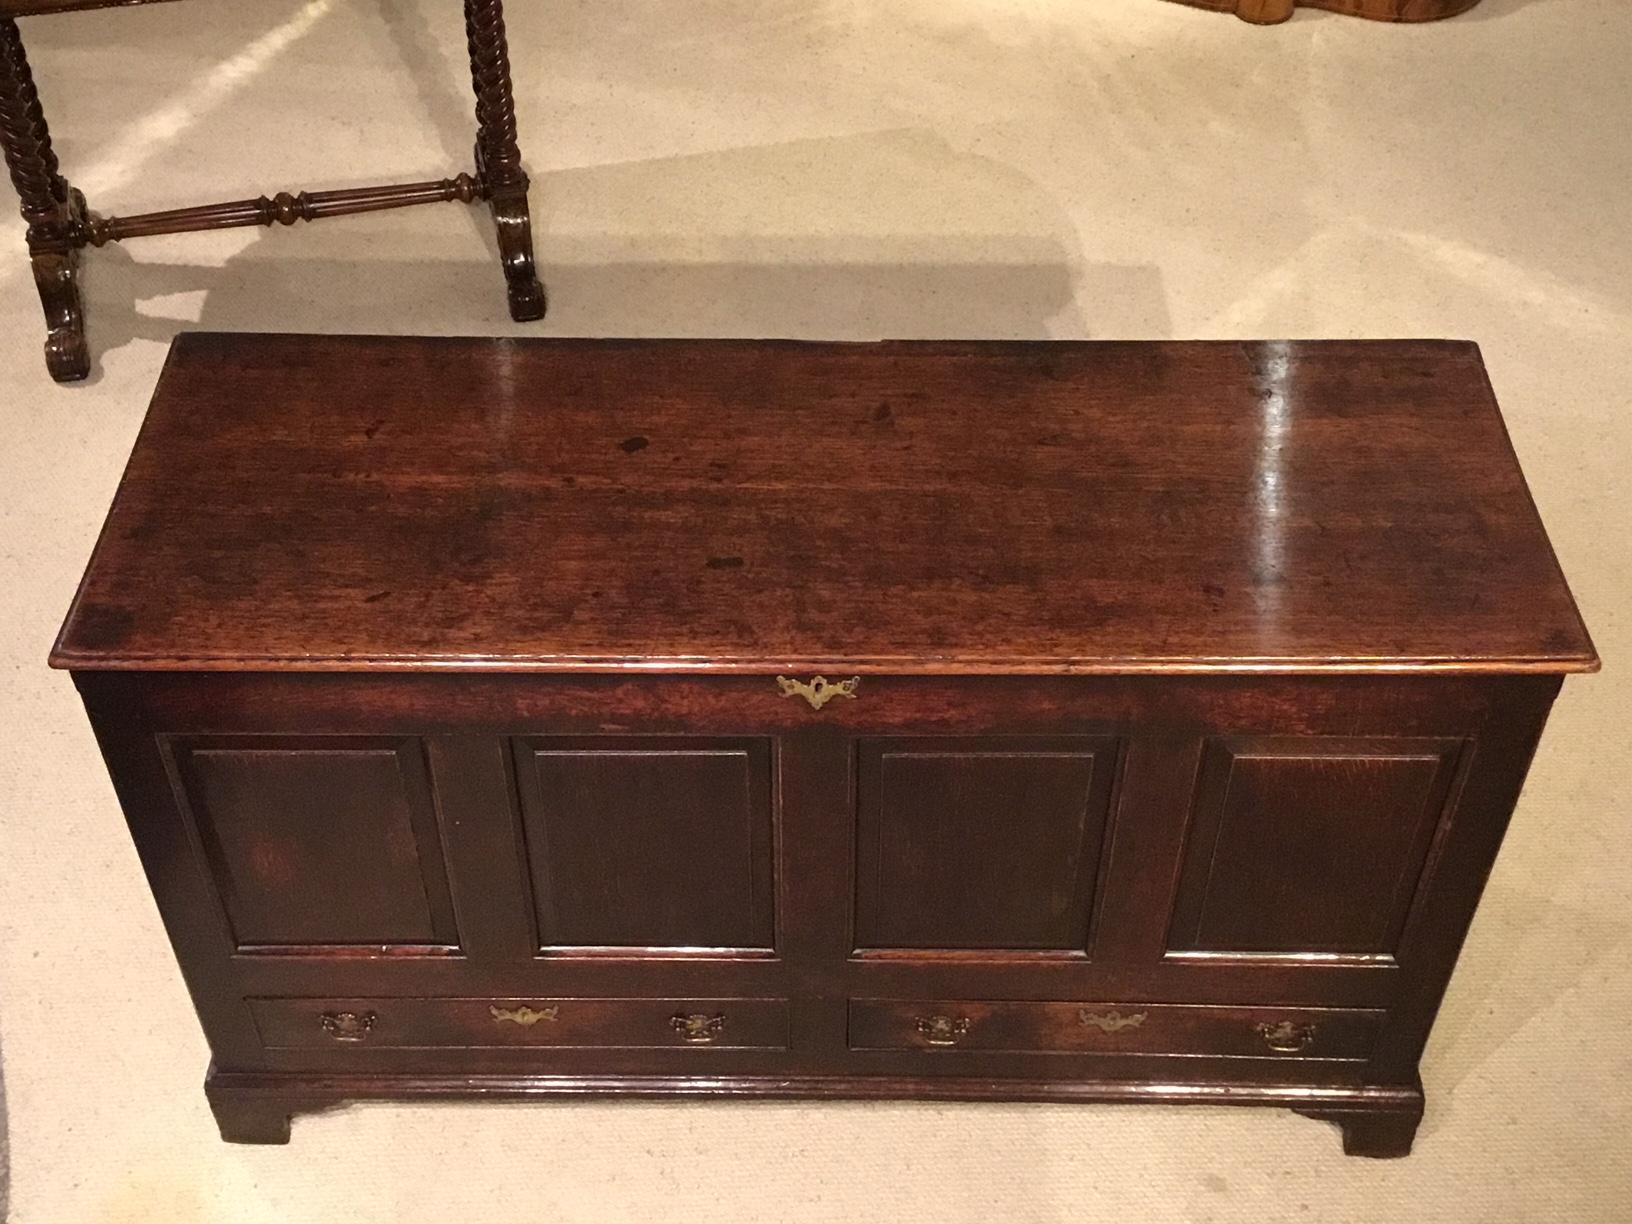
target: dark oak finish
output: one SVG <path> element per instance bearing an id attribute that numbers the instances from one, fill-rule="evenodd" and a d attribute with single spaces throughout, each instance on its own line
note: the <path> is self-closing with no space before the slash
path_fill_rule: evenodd
<path id="1" fill-rule="evenodd" d="M 56 655 L 63 666 L 101 668 L 680 670 L 904 674 L 1444 669 L 1559 672 L 1590 668 L 1594 656 L 1526 489 L 1474 345 L 1443 342 L 860 344 L 535 341 L 192 334 L 179 338 L 110 520 Z"/>
<path id="2" fill-rule="evenodd" d="M 954 1055 L 967 1049 L 1012 1052 L 1207 1055 L 1248 1058 L 1367 1060 L 1384 1017 L 1382 1011 L 1111 1004 L 1082 1001 L 1065 1002 L 965 1001 L 950 1000 L 904 1001 L 851 1000 L 849 1012 L 850 1047 L 857 1050 L 928 1050 Z"/>
<path id="3" fill-rule="evenodd" d="M 177 808 L 187 814 L 220 896 L 238 949 L 312 945 L 454 945 L 457 939 L 422 748 L 417 741 L 246 736 L 227 739 L 196 738 L 167 744 L 178 783 Z"/>
<path id="4" fill-rule="evenodd" d="M 215 1057 L 206 1088 L 226 1139 L 282 1142 L 291 1114 L 352 1099 L 531 1098 L 593 1094 L 1201 1102 L 1280 1105 L 1339 1123 L 1352 1153 L 1404 1155 L 1423 1110 L 1417 1063 L 1562 675 L 1598 664 L 1534 511 L 1473 346 L 1447 343 L 1079 344 L 484 341 L 195 335 L 179 339 L 52 662 L 73 669 Z"/>
<path id="5" fill-rule="evenodd" d="M 1211 741 L 1204 751 L 1171 946 L 1188 950 L 1392 954 L 1442 812 L 1462 743 L 1458 741 L 1413 741 L 1401 737 L 1364 742 L 1344 738 L 1303 736 L 1231 744 Z M 1323 881 L 1318 891 L 1310 889 L 1311 879 Z"/>
<path id="6" fill-rule="evenodd" d="M 1418 22 L 1438 20 L 1454 16 L 1472 8 L 1480 0 L 1176 0 L 1187 5 L 1235 14 L 1243 20 L 1257 24 L 1274 24 L 1291 19 L 1297 7 L 1315 8 L 1384 22 Z"/>
<path id="7" fill-rule="evenodd" d="M 624 739 L 526 739 L 513 742 L 518 801 L 542 947 L 566 950 L 577 947 L 771 948 L 773 944 L 771 742 L 635 737 Z"/>
<path id="8" fill-rule="evenodd" d="M 704 1051 L 725 1049 L 788 1048 L 788 1005 L 784 999 L 668 999 L 502 998 L 486 996 L 477 999 L 329 998 L 249 999 L 256 1027 L 268 1049 L 334 1048 L 348 1043 L 380 1049 L 546 1046 Z"/>
<path id="9" fill-rule="evenodd" d="M 252 226 L 270 226 L 438 202 L 487 202 L 493 217 L 512 318 L 520 322 L 543 318 L 547 301 L 536 271 L 527 196 L 529 181 L 521 165 L 501 0 L 465 0 L 465 24 L 475 101 L 474 172 L 434 181 L 312 192 L 301 191 L 120 217 L 102 217 L 88 209 L 84 196 L 62 176 L 15 17 L 26 15 L 124 6 L 153 0 L 0 0 L 0 143 L 25 222 L 31 262 L 47 323 L 45 354 L 49 372 L 59 383 L 85 379 L 91 370 L 78 277 L 78 251 L 136 237 Z"/>
<path id="10" fill-rule="evenodd" d="M 1114 740 L 959 740 L 935 737 L 923 740 L 868 740 L 858 743 L 856 941 L 860 948 L 1036 948 L 1085 952 L 1114 770 Z"/>

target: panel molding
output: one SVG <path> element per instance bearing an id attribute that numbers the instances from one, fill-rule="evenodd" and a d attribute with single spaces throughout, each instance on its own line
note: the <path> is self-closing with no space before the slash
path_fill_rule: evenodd
<path id="1" fill-rule="evenodd" d="M 518 735 L 507 737 L 506 759 L 515 800 L 515 825 L 535 955 L 551 958 L 659 959 L 667 958 L 764 959 L 777 956 L 778 906 L 776 894 L 779 815 L 774 783 L 777 742 L 766 736 L 578 735 Z M 606 764 L 614 760 L 655 761 L 742 760 L 742 860 L 740 914 L 730 919 L 722 893 L 697 896 L 693 904 L 704 913 L 687 917 L 685 896 L 646 897 L 656 908 L 639 917 L 653 928 L 645 935 L 616 929 L 619 921 L 627 921 L 628 907 L 610 905 L 607 898 L 569 897 L 571 889 L 623 877 L 605 848 L 587 843 L 564 827 L 556 829 L 553 848 L 550 828 L 552 792 L 541 773 L 541 762 Z M 690 922 L 695 930 L 733 928 L 740 939 L 661 940 L 659 927 L 682 930 Z M 661 831 L 661 812 L 642 804 L 628 822 L 654 834 Z M 565 868 L 560 879 L 554 873 L 576 854 L 603 860 L 595 867 Z M 692 876 L 699 885 L 722 880 L 712 863 Z M 576 901 L 582 911 L 574 918 L 559 907 Z M 601 938 L 586 938 L 598 922 L 603 926 Z M 661 870 L 653 859 L 643 865 L 648 874 Z M 683 847 L 671 842 L 670 851 L 678 857 Z M 654 773 L 646 784 L 663 785 Z"/>
<path id="2" fill-rule="evenodd" d="M 988 736 L 859 736 L 852 744 L 854 790 L 850 956 L 852 960 L 1007 962 L 1085 961 L 1090 959 L 1104 894 L 1114 822 L 1112 818 L 1124 746 L 1116 737 L 1100 735 Z M 948 857 L 946 878 L 938 884 L 895 849 L 897 877 L 892 887 L 887 767 L 892 762 L 942 762 L 967 766 L 1059 762 L 1085 772 L 1081 779 L 1015 773 L 1011 778 L 969 776 L 945 783 L 957 791 L 1013 785 L 1023 791 L 1036 787 L 1068 788 L 1080 785 L 1080 804 L 1072 809 L 1079 827 L 1062 839 L 1055 812 L 1045 813 L 1038 825 L 1038 834 L 1069 842 L 1068 871 L 1053 882 L 1056 894 L 1069 896 L 1056 915 L 1020 912 L 991 917 L 989 937 L 977 942 L 975 923 L 961 919 L 949 906 L 959 888 L 958 871 L 970 872 L 971 864 Z M 994 887 L 990 895 L 1013 908 L 1035 895 L 1026 888 Z M 979 883 L 978 871 L 961 882 L 967 897 Z M 896 838 L 924 838 L 922 818 L 911 835 L 896 831 Z M 898 874 L 904 870 L 916 876 L 914 891 Z M 885 908 L 893 895 L 898 912 L 892 916 Z M 1004 923 L 1020 938 L 1003 939 Z M 1021 822 L 1025 813 L 1012 811 L 1003 814 Z M 1019 845 L 1013 837 L 1003 837 L 1001 846 Z M 903 912 L 913 916 L 908 928 L 902 926 Z"/>
<path id="3" fill-rule="evenodd" d="M 1167 960 L 1226 964 L 1329 965 L 1393 969 L 1422 892 L 1428 887 L 1472 750 L 1472 740 L 1440 737 L 1258 736 L 1228 735 L 1204 739 L 1197 779 L 1178 860 L 1163 958 Z M 1309 938 L 1304 946 L 1287 946 L 1297 937 L 1290 930 L 1276 947 L 1268 937 L 1229 939 L 1223 932 L 1250 926 L 1227 912 L 1230 905 L 1242 907 L 1242 880 L 1232 886 L 1222 878 L 1221 857 L 1242 852 L 1240 829 L 1232 840 L 1229 828 L 1243 774 L 1259 770 L 1258 784 L 1285 785 L 1290 778 L 1274 779 L 1270 765 L 1370 768 L 1379 787 L 1413 788 L 1413 812 L 1390 823 L 1398 832 L 1391 847 L 1398 860 L 1391 879 L 1370 889 L 1380 904 L 1335 903 L 1332 914 L 1373 914 L 1373 933 L 1363 938 L 1353 932 L 1335 938 Z M 1308 906 L 1309 895 L 1277 897 L 1273 886 L 1315 888 L 1320 884 L 1302 867 L 1281 879 L 1259 872 L 1264 905 Z M 1355 818 L 1388 819 L 1387 813 L 1366 812 L 1367 795 L 1357 794 Z"/>
<path id="4" fill-rule="evenodd" d="M 201 873 L 208 882 L 224 936 L 235 956 L 260 957 L 456 956 L 461 954 L 459 930 L 447 873 L 447 853 L 421 737 L 333 734 L 261 733 L 158 735 L 154 737 L 178 811 Z M 408 835 L 412 844 L 424 924 L 422 931 L 378 931 L 379 938 L 350 937 L 327 940 L 312 937 L 268 938 L 269 932 L 253 930 L 268 918 L 250 911 L 267 898 L 255 898 L 241 877 L 258 864 L 252 851 L 248 864 L 227 845 L 226 832 L 204 798 L 208 786 L 204 762 L 273 763 L 319 762 L 325 758 L 351 762 L 388 757 L 394 769 Z M 293 883 L 308 904 L 323 900 L 310 894 L 311 881 L 303 876 Z"/>

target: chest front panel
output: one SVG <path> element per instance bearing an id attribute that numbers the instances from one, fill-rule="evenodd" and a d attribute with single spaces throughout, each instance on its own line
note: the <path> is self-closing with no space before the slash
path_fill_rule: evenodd
<path id="1" fill-rule="evenodd" d="M 851 698 L 816 708 L 782 694 L 771 678 L 214 676 L 81 677 L 217 1054 L 235 1065 L 289 1068 L 415 1065 L 536 1068 L 588 1055 L 616 1071 L 674 1072 L 705 1050 L 741 1071 L 964 1072 L 1079 1074 L 1086 1062 L 1178 1057 L 1276 1062 L 1343 1077 L 1416 1053 L 1450 963 L 1555 683 L 1547 680 L 863 678 Z"/>

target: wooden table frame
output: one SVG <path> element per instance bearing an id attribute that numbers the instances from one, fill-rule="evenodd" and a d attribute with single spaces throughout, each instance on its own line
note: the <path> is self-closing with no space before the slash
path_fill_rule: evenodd
<path id="1" fill-rule="evenodd" d="M 536 271 L 527 194 L 529 181 L 521 162 L 501 0 L 464 0 L 465 21 L 475 99 L 476 124 L 474 170 L 447 179 L 329 191 L 296 192 L 126 216 L 98 216 L 60 170 L 15 16 L 64 9 L 63 0 L 0 1 L 0 145 L 27 224 L 27 244 L 47 323 L 45 358 L 52 377 L 61 383 L 83 379 L 91 370 L 77 266 L 80 249 L 141 236 L 279 224 L 436 202 L 487 202 L 494 219 L 511 314 L 516 321 L 537 320 L 545 314 L 546 296 Z"/>

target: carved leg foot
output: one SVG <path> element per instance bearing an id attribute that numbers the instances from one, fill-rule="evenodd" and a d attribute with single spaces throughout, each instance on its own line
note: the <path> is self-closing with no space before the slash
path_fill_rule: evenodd
<path id="1" fill-rule="evenodd" d="M 537 273 L 533 249 L 528 199 L 524 194 L 493 198 L 490 203 L 497 232 L 501 262 L 506 278 L 510 314 L 516 322 L 533 321 L 544 317 L 547 307 L 546 293 Z"/>
<path id="2" fill-rule="evenodd" d="M 84 312 L 77 279 L 77 253 L 84 213 L 84 198 L 62 178 L 16 22 L 0 18 L 0 144 L 26 223 L 32 268 L 47 323 L 45 354 L 48 370 L 59 383 L 87 377 L 90 365 L 84 330 Z"/>
<path id="3" fill-rule="evenodd" d="M 546 312 L 546 294 L 536 272 L 527 195 L 529 183 L 521 164 L 516 129 L 514 103 L 501 0 L 465 0 L 465 17 L 477 117 L 476 166 L 494 217 L 502 267 L 505 272 L 511 316 L 518 322 L 540 319 Z"/>
<path id="4" fill-rule="evenodd" d="M 48 370 L 57 382 L 68 382 L 86 379 L 90 370 L 90 357 L 85 331 L 83 303 L 79 284 L 78 249 L 71 246 L 62 251 L 38 252 L 32 255 L 33 272 L 46 318 L 48 332 L 44 347 Z M 86 211 L 84 196 L 78 190 L 69 187 L 65 206 L 68 225 L 75 226 L 84 223 Z"/>
<path id="5" fill-rule="evenodd" d="M 1410 1154 L 1421 1117 L 1421 1112 L 1347 1111 L 1340 1110 L 1296 1110 L 1304 1116 L 1336 1124 L 1341 1130 L 1344 1154 L 1348 1155 L 1384 1159 L 1405 1157 Z"/>
<path id="6" fill-rule="evenodd" d="M 77 251 L 32 255 L 32 269 L 47 323 L 47 335 L 44 346 L 46 364 L 53 379 L 62 383 L 84 380 L 90 372 L 90 357 L 85 333 L 83 309 L 77 278 Z"/>

